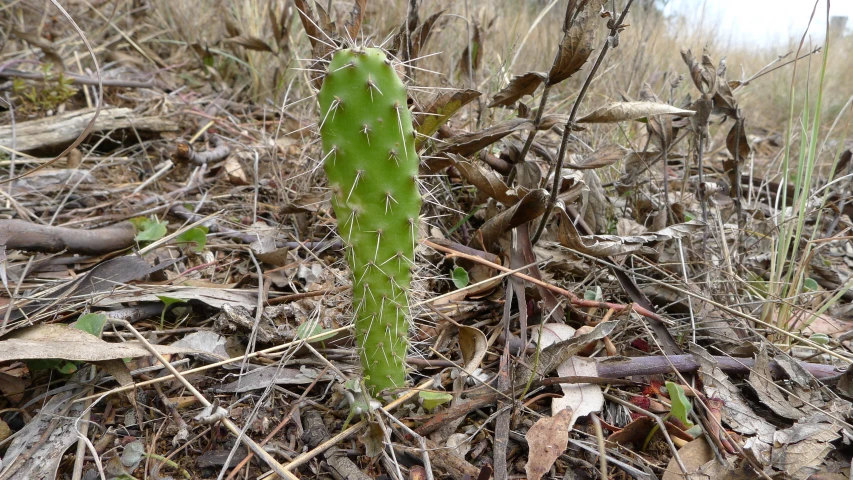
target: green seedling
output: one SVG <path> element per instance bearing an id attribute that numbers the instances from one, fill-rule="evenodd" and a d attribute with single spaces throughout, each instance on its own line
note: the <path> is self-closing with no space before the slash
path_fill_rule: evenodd
<path id="1" fill-rule="evenodd" d="M 144 217 L 136 217 L 129 220 L 134 226 L 138 233 L 135 237 L 136 241 L 141 243 L 146 242 L 150 242 L 158 240 L 166 235 L 168 222 L 164 221 L 159 221 L 155 219 L 151 219 Z"/>
<path id="2" fill-rule="evenodd" d="M 409 322 L 409 296 L 421 199 L 417 183 L 419 160 L 416 154 L 412 118 L 407 106 L 406 89 L 387 56 L 378 48 L 340 50 L 334 54 L 318 96 L 321 112 L 320 129 L 324 151 L 323 163 L 333 195 L 332 204 L 338 221 L 338 231 L 347 246 L 347 258 L 352 274 L 355 329 L 366 387 L 373 394 L 386 389 L 401 387 L 405 385 Z"/>

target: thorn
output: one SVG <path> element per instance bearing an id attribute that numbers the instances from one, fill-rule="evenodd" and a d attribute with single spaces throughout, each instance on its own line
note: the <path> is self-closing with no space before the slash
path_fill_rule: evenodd
<path id="1" fill-rule="evenodd" d="M 369 133 L 370 129 L 368 125 L 367 124 L 363 124 L 362 133 L 364 133 L 366 137 L 368 146 L 370 146 Z"/>
<path id="2" fill-rule="evenodd" d="M 368 79 L 367 83 L 368 89 L 370 91 L 371 99 L 372 103 L 373 101 L 373 90 L 375 89 L 380 95 L 384 95 L 382 92 L 378 87 L 373 81 L 372 76 L 369 76 Z"/>
<path id="3" fill-rule="evenodd" d="M 385 204 L 386 202 L 385 214 L 387 215 L 389 211 L 390 210 L 391 210 L 390 206 L 391 202 L 398 204 L 398 202 L 393 197 L 390 191 L 386 191 L 385 193 L 386 199 Z"/>
<path id="4" fill-rule="evenodd" d="M 348 203 L 352 194 L 358 183 L 361 177 L 364 173 L 364 170 L 357 170 L 355 179 L 347 198 L 346 201 Z"/>

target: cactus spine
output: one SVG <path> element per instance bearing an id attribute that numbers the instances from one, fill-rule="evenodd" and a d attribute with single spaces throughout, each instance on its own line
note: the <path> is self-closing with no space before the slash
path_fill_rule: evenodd
<path id="1" fill-rule="evenodd" d="M 321 110 L 320 128 L 324 152 L 324 166 L 333 194 L 332 203 L 337 219 L 339 233 L 347 245 L 347 258 L 352 272 L 355 325 L 360 357 L 368 389 L 375 393 L 387 388 L 402 387 L 405 382 L 405 362 L 408 344 L 408 291 L 410 287 L 421 198 L 416 184 L 419 162 L 415 149 L 411 115 L 407 107 L 406 88 L 382 51 L 374 48 L 340 50 L 334 54 L 318 97 Z"/>

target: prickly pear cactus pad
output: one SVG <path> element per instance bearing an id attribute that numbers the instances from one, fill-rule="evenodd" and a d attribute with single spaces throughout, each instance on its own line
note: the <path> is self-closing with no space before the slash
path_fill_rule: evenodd
<path id="1" fill-rule="evenodd" d="M 417 184 L 419 162 L 415 149 L 411 115 L 407 107 L 406 89 L 385 54 L 378 48 L 340 50 L 334 55 L 318 96 L 321 112 L 320 129 L 324 151 L 324 166 L 333 194 L 332 203 L 337 219 L 339 233 L 347 245 L 347 257 L 352 273 L 356 336 L 366 385 L 374 394 L 386 388 L 402 387 L 405 382 L 409 323 L 408 300 L 421 199 Z"/>

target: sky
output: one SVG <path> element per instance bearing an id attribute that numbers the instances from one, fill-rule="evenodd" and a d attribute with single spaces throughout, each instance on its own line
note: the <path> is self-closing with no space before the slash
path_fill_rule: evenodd
<path id="1" fill-rule="evenodd" d="M 729 36 L 734 44 L 743 43 L 770 46 L 787 43 L 787 39 L 792 35 L 801 36 L 807 25 L 814 5 L 814 0 L 669 0 L 666 9 L 667 13 L 687 13 L 689 17 L 696 20 L 704 7 L 703 19 L 717 26 L 724 35 Z M 848 34 L 853 26 L 853 0 L 830 0 L 830 15 L 849 16 L 847 27 Z M 820 0 L 810 32 L 815 33 L 814 40 L 822 39 L 825 26 L 826 0 Z"/>

